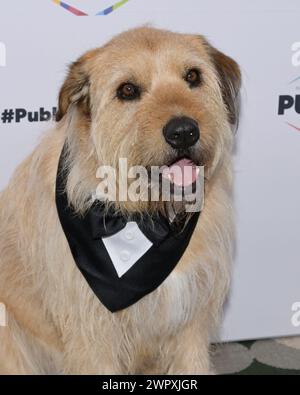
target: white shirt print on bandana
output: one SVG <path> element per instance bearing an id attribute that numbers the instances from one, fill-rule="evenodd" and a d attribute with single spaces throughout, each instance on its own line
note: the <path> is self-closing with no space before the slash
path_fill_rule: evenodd
<path id="1" fill-rule="evenodd" d="M 103 237 L 102 240 L 113 264 L 120 279 L 152 246 L 152 243 L 142 232 L 139 228 L 136 222 L 130 221 L 126 225 L 122 230 L 111 236 Z"/>

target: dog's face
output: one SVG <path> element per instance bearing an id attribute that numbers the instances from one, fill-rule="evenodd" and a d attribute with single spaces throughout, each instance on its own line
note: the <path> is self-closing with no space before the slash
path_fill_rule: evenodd
<path id="1" fill-rule="evenodd" d="M 170 166 L 181 163 L 206 166 L 207 171 L 213 172 L 226 150 L 231 147 L 232 135 L 232 126 L 236 123 L 237 115 L 236 101 L 240 84 L 240 73 L 237 64 L 230 58 L 213 48 L 203 37 L 179 34 L 148 28 L 140 28 L 123 33 L 101 48 L 89 52 L 72 65 L 67 78 L 60 92 L 57 120 L 62 119 L 70 107 L 75 107 L 80 120 L 80 129 L 84 128 L 81 136 L 91 141 L 96 151 L 98 164 L 110 165 L 118 168 L 118 158 L 128 158 L 128 166 L 141 165 L 147 168 L 151 166 Z"/>

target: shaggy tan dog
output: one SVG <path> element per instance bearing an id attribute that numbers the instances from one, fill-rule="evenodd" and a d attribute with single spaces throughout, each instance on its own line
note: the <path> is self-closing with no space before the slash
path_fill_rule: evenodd
<path id="1" fill-rule="evenodd" d="M 66 374 L 113 374 L 128 373 L 207 374 L 213 372 L 209 356 L 209 343 L 215 333 L 230 280 L 233 229 L 232 216 L 232 179 L 231 156 L 234 135 L 233 130 L 237 120 L 236 101 L 240 85 L 240 71 L 234 61 L 214 48 L 201 36 L 179 34 L 150 28 L 138 28 L 121 34 L 101 48 L 88 52 L 72 65 L 60 92 L 56 126 L 48 133 L 30 156 L 19 166 L 7 188 L 0 194 L 0 299 L 7 309 L 7 326 L 0 328 L 0 373 L 25 374 L 61 373 Z M 97 186 L 96 170 L 101 163 L 118 167 L 118 158 L 128 158 L 129 165 L 168 165 L 175 151 L 166 141 L 162 131 L 171 118 L 184 116 L 195 120 L 200 128 L 200 139 L 193 148 L 194 160 L 205 165 L 205 206 L 189 245 L 180 262 L 160 287 L 133 305 L 116 313 L 109 312 L 98 300 L 75 265 L 59 221 L 55 204 L 55 181 L 59 157 L 66 140 L 71 160 L 67 189 L 69 200 L 78 212 L 84 213 L 91 204 L 91 196 Z M 118 202 L 114 203 L 125 213 L 163 210 L 163 202 Z"/>

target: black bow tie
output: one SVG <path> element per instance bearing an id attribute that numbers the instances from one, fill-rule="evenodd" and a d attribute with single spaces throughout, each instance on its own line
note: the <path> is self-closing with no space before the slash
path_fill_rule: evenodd
<path id="1" fill-rule="evenodd" d="M 92 235 L 94 239 L 100 239 L 104 237 L 112 236 L 124 228 L 129 221 L 135 221 L 143 234 L 155 245 L 159 245 L 169 234 L 173 227 L 163 215 L 155 214 L 157 215 L 143 215 L 143 217 L 137 214 L 133 214 L 128 217 L 126 217 L 118 213 L 111 207 L 106 210 L 104 203 L 100 201 L 96 201 L 91 208 L 89 212 L 89 216 L 86 218 L 90 227 Z"/>

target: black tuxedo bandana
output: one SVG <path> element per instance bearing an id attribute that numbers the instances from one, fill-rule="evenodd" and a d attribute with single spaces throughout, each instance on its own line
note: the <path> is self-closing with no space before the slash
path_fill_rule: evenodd
<path id="1" fill-rule="evenodd" d="M 56 203 L 58 215 L 76 265 L 97 297 L 108 310 L 114 312 L 128 307 L 156 289 L 174 269 L 188 246 L 199 217 L 199 212 L 191 213 L 188 222 L 185 217 L 172 222 L 177 224 L 171 225 L 166 218 L 160 215 L 139 217 L 134 215 L 128 219 L 110 209 L 104 211 L 104 204 L 100 201 L 95 201 L 91 208 L 83 216 L 77 215 L 68 200 L 65 188 L 68 174 L 63 170 L 64 166 L 65 149 L 63 149 L 59 162 L 56 183 Z"/>

